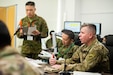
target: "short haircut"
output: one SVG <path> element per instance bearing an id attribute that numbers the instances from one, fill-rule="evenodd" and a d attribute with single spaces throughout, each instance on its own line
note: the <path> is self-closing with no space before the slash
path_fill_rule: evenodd
<path id="1" fill-rule="evenodd" d="M 75 38 L 74 32 L 70 30 L 65 29 L 61 31 L 63 32 L 61 33 L 63 33 L 69 36 L 69 38 L 74 40 Z"/>
<path id="2" fill-rule="evenodd" d="M 33 1 L 29 1 L 24 5 L 28 6 L 26 5 L 35 6 L 35 3 Z"/>
<path id="3" fill-rule="evenodd" d="M 94 24 L 84 23 L 81 27 L 81 28 L 86 27 L 88 27 L 92 33 L 94 33 L 95 36 L 96 34 L 96 26 Z"/>
<path id="4" fill-rule="evenodd" d="M 11 45 L 11 39 L 10 34 L 6 25 L 3 21 L 0 20 L 0 48 L 2 48 L 8 45 Z"/>

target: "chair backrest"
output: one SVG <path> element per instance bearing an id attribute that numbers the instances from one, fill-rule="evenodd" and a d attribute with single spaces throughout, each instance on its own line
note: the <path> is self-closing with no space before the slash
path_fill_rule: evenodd
<path id="1" fill-rule="evenodd" d="M 109 54 L 110 64 L 110 71 L 113 75 L 113 35 L 108 35 L 106 38 L 106 44 L 105 45 L 108 50 L 109 50 Z"/>
<path id="2" fill-rule="evenodd" d="M 100 35 L 96 35 L 96 36 L 98 40 L 98 41 L 102 42 L 102 39 Z"/>
<path id="3" fill-rule="evenodd" d="M 82 45 L 82 44 L 80 40 L 78 35 L 75 35 L 75 37 L 74 41 L 75 45 L 79 45 L 78 46 Z"/>

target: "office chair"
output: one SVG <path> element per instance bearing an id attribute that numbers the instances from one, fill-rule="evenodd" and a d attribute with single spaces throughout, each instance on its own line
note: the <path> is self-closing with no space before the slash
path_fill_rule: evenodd
<path id="1" fill-rule="evenodd" d="M 110 73 L 112 73 L 113 75 L 113 35 L 108 35 L 106 38 L 106 44 L 105 45 L 108 50 L 109 50 L 109 54 L 110 66 Z"/>
<path id="2" fill-rule="evenodd" d="M 98 40 L 98 41 L 102 42 L 102 39 L 100 35 L 96 35 L 96 36 Z"/>
<path id="3" fill-rule="evenodd" d="M 82 44 L 78 36 L 79 35 L 75 35 L 74 44 L 79 46 L 83 45 Z"/>

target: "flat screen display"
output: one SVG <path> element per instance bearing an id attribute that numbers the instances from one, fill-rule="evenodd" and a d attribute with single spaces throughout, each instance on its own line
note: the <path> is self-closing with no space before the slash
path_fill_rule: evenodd
<path id="1" fill-rule="evenodd" d="M 81 22 L 82 21 L 65 21 L 64 24 L 64 29 L 72 30 L 73 32 L 78 33 L 80 32 Z"/>

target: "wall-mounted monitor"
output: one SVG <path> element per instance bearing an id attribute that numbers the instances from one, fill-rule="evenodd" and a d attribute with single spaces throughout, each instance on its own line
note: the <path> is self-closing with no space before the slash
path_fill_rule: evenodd
<path id="1" fill-rule="evenodd" d="M 64 24 L 64 29 L 72 30 L 73 32 L 78 33 L 80 32 L 81 22 L 82 21 L 65 21 Z"/>
<path id="2" fill-rule="evenodd" d="M 96 27 L 96 35 L 101 35 L 101 23 L 91 23 L 94 24 Z"/>

